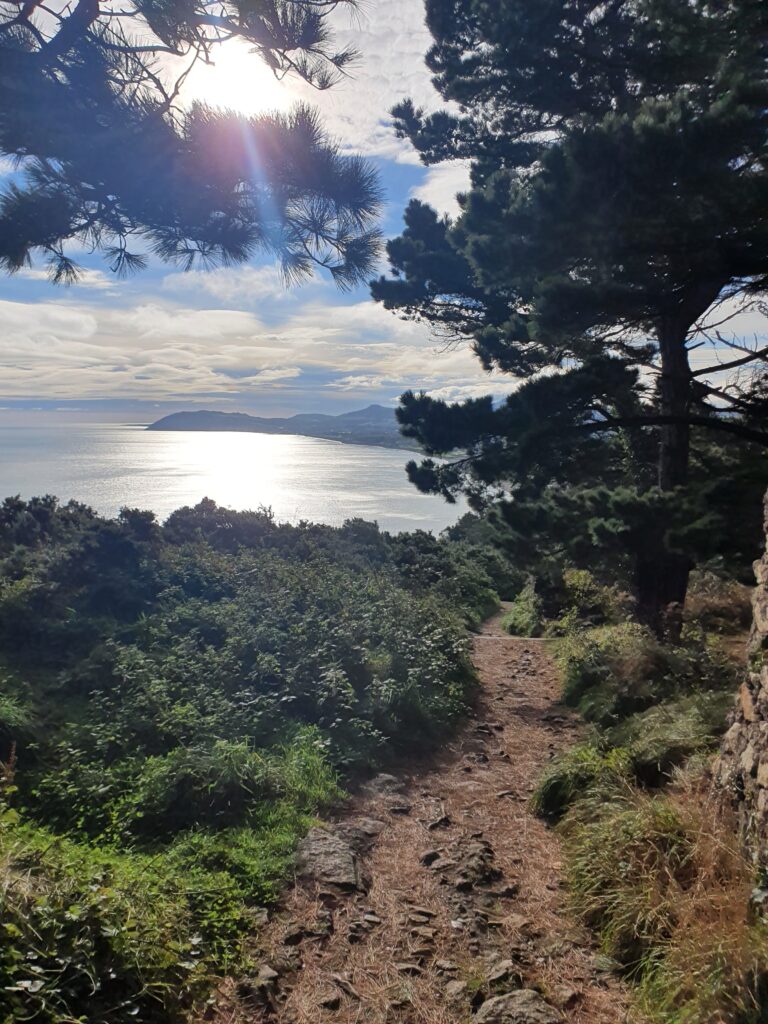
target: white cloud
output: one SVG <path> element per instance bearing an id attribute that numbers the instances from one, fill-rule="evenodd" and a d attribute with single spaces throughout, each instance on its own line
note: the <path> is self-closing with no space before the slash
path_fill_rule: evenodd
<path id="1" fill-rule="evenodd" d="M 115 295 L 117 281 L 99 270 L 88 268 L 81 268 L 78 273 L 77 280 L 67 287 L 74 288 L 80 288 L 110 291 Z M 16 272 L 16 276 L 25 279 L 35 281 L 50 281 L 50 276 L 46 269 L 38 267 L 25 267 Z"/>
<path id="2" fill-rule="evenodd" d="M 211 295 L 223 302 L 231 302 L 237 300 L 248 303 L 266 298 L 278 300 L 286 298 L 287 293 L 284 280 L 278 268 L 270 266 L 257 267 L 245 266 L 236 268 L 222 268 L 211 271 L 194 271 L 169 273 L 163 278 L 162 285 L 163 290 L 174 293 L 203 293 Z"/>
<path id="3" fill-rule="evenodd" d="M 455 217 L 460 210 L 456 198 L 457 193 L 467 191 L 469 187 L 469 167 L 464 161 L 452 161 L 428 168 L 424 182 L 412 189 L 410 195 L 431 205 L 441 213 L 447 213 Z"/>
<path id="4" fill-rule="evenodd" d="M 467 345 L 441 350 L 424 326 L 400 320 L 371 301 L 333 306 L 319 302 L 308 303 L 276 325 L 267 325 L 251 312 L 226 309 L 197 309 L 153 299 L 127 311 L 89 304 L 0 302 L 0 334 L 4 337 L 1 398 L 71 399 L 220 400 L 255 406 L 260 395 L 275 388 L 290 389 L 297 409 L 315 408 L 321 390 L 326 396 L 386 391 L 375 397 L 386 400 L 409 387 L 463 396 L 504 390 L 510 380 L 485 374 Z"/>

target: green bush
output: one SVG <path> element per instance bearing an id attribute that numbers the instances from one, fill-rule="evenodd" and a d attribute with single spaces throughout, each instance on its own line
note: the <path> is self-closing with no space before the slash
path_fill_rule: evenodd
<path id="1" fill-rule="evenodd" d="M 44 830 L 11 824 L 7 812 L 0 828 L 0 864 L 3 892 L 0 914 L 3 941 L 0 945 L 0 1017 L 4 1022 L 34 1020 L 46 1024 L 62 1024 L 81 1019 L 112 1024 L 128 1024 L 132 1021 L 159 1022 L 178 1018 L 207 985 L 211 963 L 205 945 L 196 934 L 181 883 L 162 873 L 152 857 L 95 850 L 54 836 Z"/>
<path id="2" fill-rule="evenodd" d="M 674 768 L 684 765 L 691 757 L 713 748 L 718 738 L 725 730 L 727 716 L 733 705 L 733 693 L 726 691 L 698 693 L 665 702 L 631 717 L 610 733 L 610 742 L 627 749 L 635 778 L 645 785 L 657 785 L 667 780 Z"/>
<path id="3" fill-rule="evenodd" d="M 754 883 L 752 866 L 744 857 L 735 820 L 712 799 L 704 799 L 709 787 L 706 777 L 692 777 L 670 796 L 649 796 L 629 787 L 615 790 L 608 801 L 602 793 L 577 804 L 566 817 L 563 832 L 568 858 L 572 902 L 578 915 L 597 932 L 602 950 L 636 981 L 635 997 L 641 1020 L 661 1024 L 761 1024 L 768 1017 L 768 929 L 763 922 L 750 919 L 749 894 Z"/>
<path id="4" fill-rule="evenodd" d="M 535 581 L 531 578 L 513 600 L 509 609 L 502 621 L 502 628 L 511 635 L 535 637 L 540 636 L 543 628 L 542 609 L 542 603 L 536 591 Z"/>
<path id="5" fill-rule="evenodd" d="M 607 799 L 598 792 L 587 805 L 577 803 L 565 824 L 569 887 L 574 906 L 579 915 L 598 935 L 602 951 L 630 971 L 643 970 L 645 958 L 670 936 L 678 899 L 690 877 L 688 872 L 695 841 L 677 807 L 663 798 L 649 799 L 633 793 L 628 785 Z"/>

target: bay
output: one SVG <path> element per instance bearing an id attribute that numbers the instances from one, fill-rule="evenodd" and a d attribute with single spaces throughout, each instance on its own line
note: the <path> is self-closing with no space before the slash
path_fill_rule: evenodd
<path id="1" fill-rule="evenodd" d="M 339 525 L 347 518 L 359 517 L 376 522 L 391 533 L 419 529 L 437 532 L 456 521 L 466 507 L 446 504 L 441 498 L 419 493 L 407 480 L 404 466 L 412 454 L 401 450 L 352 445 L 301 436 L 219 432 L 151 432 L 138 425 L 69 424 L 34 426 L 0 426 L 0 498 L 17 494 L 24 498 L 54 493 L 62 502 L 75 498 L 111 518 L 123 507 L 150 509 L 162 520 L 178 507 L 195 504 L 205 497 L 237 510 L 271 507 L 278 521 L 295 523 L 304 520 Z"/>

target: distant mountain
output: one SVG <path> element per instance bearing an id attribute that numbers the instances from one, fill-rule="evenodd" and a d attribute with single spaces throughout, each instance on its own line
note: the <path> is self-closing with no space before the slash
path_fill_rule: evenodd
<path id="1" fill-rule="evenodd" d="M 301 435 L 355 444 L 380 446 L 416 450 L 417 443 L 400 435 L 394 409 L 372 403 L 367 408 L 337 415 L 314 413 L 304 413 L 285 418 L 267 418 L 241 413 L 230 413 L 214 411 L 180 412 L 164 417 L 147 427 L 150 431 L 227 431 Z"/>

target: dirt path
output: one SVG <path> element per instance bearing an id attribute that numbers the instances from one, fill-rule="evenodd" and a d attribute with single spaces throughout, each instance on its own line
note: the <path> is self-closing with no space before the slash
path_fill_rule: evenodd
<path id="1" fill-rule="evenodd" d="M 303 864 L 310 877 L 299 880 L 262 936 L 263 964 L 259 976 L 227 986 L 212 1017 L 223 1024 L 268 1021 L 284 1024 L 464 1024 L 484 1003 L 477 1020 L 539 1024 L 561 1019 L 576 1024 L 618 1024 L 627 1017 L 622 989 L 597 967 L 587 936 L 575 927 L 565 911 L 558 838 L 528 811 L 527 800 L 542 769 L 555 752 L 573 742 L 576 724 L 558 702 L 558 673 L 547 652 L 547 641 L 512 638 L 502 632 L 498 614 L 474 640 L 474 660 L 483 687 L 474 718 L 431 766 L 397 780 L 383 775 L 355 799 L 330 834 L 311 834 Z M 490 998 L 521 988 L 539 990 L 552 1008 L 535 1003 L 527 1016 L 505 1017 Z"/>

